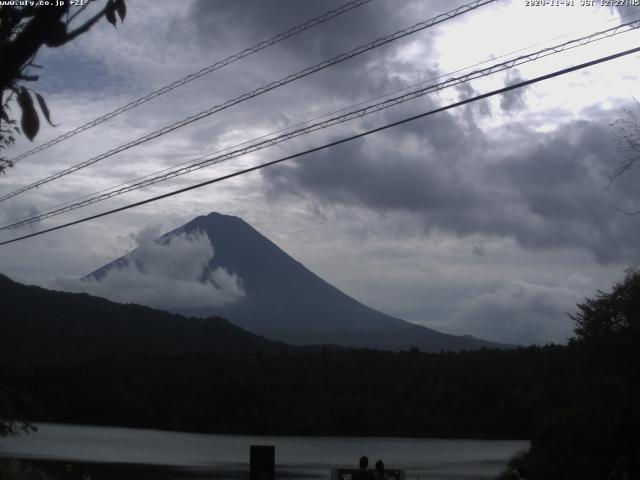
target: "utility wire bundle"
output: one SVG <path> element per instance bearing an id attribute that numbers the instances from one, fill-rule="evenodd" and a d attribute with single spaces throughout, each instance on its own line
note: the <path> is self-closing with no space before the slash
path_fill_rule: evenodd
<path id="1" fill-rule="evenodd" d="M 497 1 L 495 0 L 477 0 L 425 21 L 419 22 L 411 26 L 357 47 L 347 52 L 342 53 L 329 59 L 290 75 L 269 83 L 218 105 L 214 106 L 127 143 L 65 169 L 5 195 L 0 197 L 1 202 L 20 194 L 87 167 L 114 155 L 164 135 L 248 100 L 345 61 L 400 39 L 461 15 L 479 7 Z"/>
<path id="2" fill-rule="evenodd" d="M 157 97 L 215 71 L 285 40 L 367 3 L 372 0 L 355 0 L 307 21 L 288 30 L 256 44 L 188 75 L 112 111 L 59 136 L 8 161 L 13 164 L 87 130 L 105 122 L 125 112 L 135 108 Z"/>
<path id="3" fill-rule="evenodd" d="M 2 226 L 0 230 L 13 229 L 74 210 L 129 192 L 272 146 L 285 141 L 374 113 L 453 86 L 458 85 L 552 55 L 639 28 L 640 20 L 635 20 L 524 55 L 436 83 L 431 83 L 385 100 L 360 107 L 363 103 L 342 110 L 339 115 L 329 114 L 323 116 L 324 120 L 303 122 L 301 127 L 290 129 L 279 135 L 275 133 L 242 143 L 242 148 L 231 149 L 225 153 L 209 157 L 186 166 L 171 168 L 145 176 L 128 183 L 86 196 L 80 200 L 47 209 Z M 169 132 L 248 99 L 393 41 L 465 13 L 496 0 L 479 0 L 368 43 L 231 100 L 121 146 L 1 197 L 2 201 L 90 165 L 104 158 Z M 359 138 L 436 113 L 581 69 L 640 51 L 638 47 L 560 70 L 441 107 L 370 130 L 346 137 L 324 145 L 225 175 L 194 185 L 105 212 L 0 243 L 2 245 L 63 228 L 175 195 L 279 163 Z M 348 6 L 352 9 L 369 1 L 365 0 L 347 4 L 326 14 L 334 13 Z M 55 140 L 64 141 L 64 135 Z M 35 153 L 36 149 L 22 155 Z M 291 33 L 298 27 L 286 31 Z"/>

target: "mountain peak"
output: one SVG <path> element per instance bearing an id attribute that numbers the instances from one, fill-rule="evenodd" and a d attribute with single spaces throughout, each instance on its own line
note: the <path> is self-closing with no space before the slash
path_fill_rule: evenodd
<path id="1" fill-rule="evenodd" d="M 218 213 L 219 212 L 210 212 L 208 215 L 199 217 L 197 218 L 202 218 L 208 221 L 225 222 L 236 222 L 247 223 L 244 220 L 237 216 Z"/>
<path id="2" fill-rule="evenodd" d="M 192 225 L 204 226 L 209 225 L 227 225 L 243 223 L 246 224 L 241 218 L 236 216 L 223 214 L 216 212 L 212 212 L 207 215 L 202 215 L 195 218 L 183 226 L 182 228 Z"/>

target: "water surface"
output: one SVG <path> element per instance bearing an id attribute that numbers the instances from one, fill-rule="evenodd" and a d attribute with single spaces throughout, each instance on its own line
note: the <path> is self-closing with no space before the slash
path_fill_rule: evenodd
<path id="1" fill-rule="evenodd" d="M 230 477 L 234 473 L 248 471 L 249 445 L 275 445 L 277 477 L 309 477 L 329 479 L 332 466 L 355 466 L 360 455 L 367 455 L 372 464 L 378 459 L 383 459 L 387 467 L 405 469 L 407 480 L 461 480 L 494 478 L 504 467 L 507 461 L 514 453 L 527 447 L 529 442 L 508 440 L 495 441 L 364 437 L 310 437 L 197 434 L 139 429 L 51 424 L 38 424 L 38 433 L 0 440 L 0 451 L 10 456 L 22 458 L 110 463 L 133 463 L 182 467 L 186 469 L 215 471 L 218 478 Z"/>

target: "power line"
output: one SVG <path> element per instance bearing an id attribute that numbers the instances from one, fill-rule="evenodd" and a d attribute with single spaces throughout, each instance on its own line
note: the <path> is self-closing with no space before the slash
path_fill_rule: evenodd
<path id="1" fill-rule="evenodd" d="M 490 62 L 517 53 L 522 52 L 554 40 L 567 37 L 576 32 L 569 32 L 546 40 L 507 52 L 443 74 L 397 89 L 388 92 L 356 103 L 332 112 L 326 113 L 271 132 L 252 139 L 246 140 L 228 147 L 222 148 L 209 153 L 200 155 L 194 159 L 187 160 L 161 170 L 137 177 L 101 190 L 57 203 L 34 213 L 37 215 L 50 212 L 58 209 L 98 195 L 133 183 L 168 171 L 210 156 L 237 148 L 255 141 L 264 139 L 282 132 L 344 112 L 359 106 L 409 90 L 416 87 Z M 14 218 L 7 221 L 1 226 L 0 230 L 14 227 L 14 223 L 33 218 L 29 214 Z M 621 20 L 635 14 L 635 12 L 612 18 L 600 23 L 605 24 Z M 43 219 L 38 216 L 38 220 Z"/>
<path id="2" fill-rule="evenodd" d="M 447 110 L 533 84 L 552 78 L 635 53 L 640 51 L 640 47 L 623 51 L 574 66 L 566 68 L 528 80 L 520 82 L 435 109 L 394 122 L 332 142 L 255 166 L 180 189 L 121 207 L 26 235 L 9 240 L 0 243 L 1 246 L 48 233 L 143 205 L 219 182 L 264 168 L 326 149 L 394 127 Z"/>
<path id="3" fill-rule="evenodd" d="M 554 40 L 568 37 L 576 31 L 571 31 L 530 45 L 506 52 L 488 59 L 482 60 L 470 65 L 414 83 L 410 85 L 390 91 L 384 94 L 369 98 L 335 111 L 329 112 L 268 133 L 256 138 L 246 140 L 239 143 L 200 155 L 194 159 L 187 160 L 154 172 L 125 181 L 97 191 L 57 203 L 49 207 L 37 211 L 34 215 L 56 211 L 65 206 L 70 206 L 81 201 L 95 196 L 139 181 L 205 158 L 209 156 L 234 149 L 258 140 L 266 138 L 306 124 L 344 112 L 356 107 L 409 90 L 418 86 L 488 63 L 493 60 L 497 60 L 544 44 Z M 0 229 L 14 228 L 13 224 L 32 218 L 33 213 L 11 219 L 5 222 Z M 614 17 L 597 24 L 606 24 L 621 20 L 636 14 L 634 12 Z M 38 220 L 43 219 L 38 216 Z"/>
<path id="4" fill-rule="evenodd" d="M 475 0 L 475 1 L 425 21 L 417 23 L 409 27 L 355 48 L 345 53 L 340 54 L 330 59 L 273 82 L 221 104 L 215 106 L 160 129 L 85 161 L 51 175 L 45 178 L 0 197 L 0 203 L 8 199 L 91 165 L 116 154 L 166 134 L 218 112 L 272 90 L 369 51 L 463 14 L 487 4 L 495 2 L 497 0 Z"/>
<path id="5" fill-rule="evenodd" d="M 365 4 L 372 0 L 354 0 L 307 21 L 288 30 L 256 44 L 215 63 L 164 86 L 148 94 L 80 126 L 57 137 L 41 145 L 8 160 L 9 163 L 14 164 L 26 158 L 107 121 L 123 113 L 139 106 L 155 98 L 201 77 L 280 42 Z"/>
<path id="6" fill-rule="evenodd" d="M 138 182 L 127 184 L 121 188 L 114 187 L 105 193 L 100 192 L 84 197 L 79 201 L 43 212 L 37 212 L 26 218 L 1 226 L 0 230 L 15 229 L 48 218 L 59 215 L 173 178 L 216 164 L 270 147 L 288 140 L 374 113 L 406 102 L 440 90 L 465 83 L 478 78 L 484 77 L 561 52 L 620 34 L 640 27 L 640 18 L 631 22 L 597 32 L 531 53 L 519 56 L 504 62 L 495 64 L 483 69 L 473 71 L 461 76 L 450 78 L 441 83 L 429 85 L 410 92 L 309 125 L 288 132 L 271 138 L 253 143 L 241 148 L 180 168 L 166 169 L 155 176 L 148 175 Z"/>

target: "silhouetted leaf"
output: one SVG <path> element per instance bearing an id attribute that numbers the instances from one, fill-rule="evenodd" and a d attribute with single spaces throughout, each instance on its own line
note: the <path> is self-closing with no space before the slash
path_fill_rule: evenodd
<path id="1" fill-rule="evenodd" d="M 21 125 L 22 131 L 27 137 L 28 139 L 32 141 L 36 135 L 39 129 L 39 119 L 31 97 L 27 89 L 22 86 L 17 97 L 17 101 L 22 111 Z"/>
<path id="2" fill-rule="evenodd" d="M 124 19 L 126 15 L 126 5 L 124 0 L 116 0 L 115 5 L 116 10 L 122 22 Z"/>
<path id="3" fill-rule="evenodd" d="M 35 93 L 37 99 L 40 107 L 47 121 L 51 126 L 55 127 L 56 125 L 53 124 L 50 118 L 50 113 L 45 101 L 43 97 L 39 93 Z"/>
<path id="4" fill-rule="evenodd" d="M 18 79 L 26 81 L 37 81 L 39 80 L 39 76 L 37 75 L 20 75 L 19 74 Z"/>
<path id="5" fill-rule="evenodd" d="M 64 44 L 68 41 L 67 32 L 67 25 L 62 21 L 60 20 L 50 25 L 46 32 L 46 36 L 44 38 L 44 42 L 47 46 L 52 47 L 58 47 Z"/>
<path id="6" fill-rule="evenodd" d="M 107 6 L 105 13 L 105 16 L 108 22 L 112 24 L 115 28 L 116 22 L 115 5 L 111 0 Z"/>

